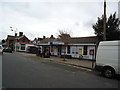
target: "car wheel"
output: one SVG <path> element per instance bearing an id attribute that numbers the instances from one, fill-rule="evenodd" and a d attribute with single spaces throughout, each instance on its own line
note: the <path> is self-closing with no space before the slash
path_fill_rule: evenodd
<path id="1" fill-rule="evenodd" d="M 102 75 L 108 78 L 113 78 L 115 76 L 115 72 L 113 68 L 107 67 L 103 69 Z"/>

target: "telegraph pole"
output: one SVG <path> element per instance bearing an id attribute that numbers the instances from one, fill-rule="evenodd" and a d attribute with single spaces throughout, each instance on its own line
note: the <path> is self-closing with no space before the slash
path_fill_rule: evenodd
<path id="1" fill-rule="evenodd" d="M 104 17 L 103 30 L 103 40 L 106 41 L 106 0 L 104 0 Z"/>

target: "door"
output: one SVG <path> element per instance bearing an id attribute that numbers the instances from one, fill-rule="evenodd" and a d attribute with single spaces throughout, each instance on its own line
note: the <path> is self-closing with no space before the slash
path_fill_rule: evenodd
<path id="1" fill-rule="evenodd" d="M 58 46 L 58 56 L 61 56 L 61 46 Z"/>

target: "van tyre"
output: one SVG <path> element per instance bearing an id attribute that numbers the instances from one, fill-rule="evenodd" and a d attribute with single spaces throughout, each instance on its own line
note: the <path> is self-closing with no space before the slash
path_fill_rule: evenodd
<path id="1" fill-rule="evenodd" d="M 102 75 L 108 78 L 113 78 L 115 76 L 115 72 L 113 68 L 107 67 L 105 67 L 102 72 Z"/>

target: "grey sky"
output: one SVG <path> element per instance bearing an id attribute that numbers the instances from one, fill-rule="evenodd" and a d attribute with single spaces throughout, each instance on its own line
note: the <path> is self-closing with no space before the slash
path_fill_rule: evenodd
<path id="1" fill-rule="evenodd" d="M 56 0 L 50 0 L 32 1 L 28 1 L 24 0 L 27 2 L 20 1 L 18 2 L 14 0 L 13 0 L 10 2 L 9 3 L 10 0 L 5 1 L 7 2 L 0 2 L 0 39 L 6 39 L 7 34 L 14 35 L 14 32 L 10 31 L 10 26 L 14 27 L 14 29 L 15 31 L 17 27 L 17 32 L 22 31 L 23 31 L 25 35 L 29 38 L 33 40 L 36 37 L 43 37 L 44 34 L 47 38 L 48 37 L 53 34 L 55 36 L 59 29 L 66 30 L 71 33 L 72 36 L 77 37 L 88 36 L 92 36 L 94 35 L 94 31 L 92 28 L 92 24 L 96 23 L 97 19 L 97 17 L 101 17 L 101 16 L 103 13 L 103 4 L 102 0 L 98 2 L 93 1 L 89 2 L 86 1 L 82 2 L 82 0 L 69 0 L 64 1 L 60 0 L 54 1 Z M 119 1 L 115 0 L 115 2 L 107 2 L 107 16 L 114 13 L 116 11 L 118 15 L 118 2 Z"/>

